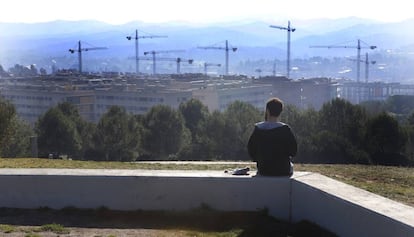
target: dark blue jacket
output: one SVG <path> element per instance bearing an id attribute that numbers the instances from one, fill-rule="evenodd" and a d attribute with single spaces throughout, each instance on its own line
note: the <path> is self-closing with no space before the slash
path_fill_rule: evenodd
<path id="1" fill-rule="evenodd" d="M 291 175 L 291 158 L 297 154 L 297 144 L 296 139 L 290 127 L 286 124 L 279 122 L 268 122 L 264 121 L 256 124 L 248 143 L 248 152 L 253 161 L 257 162 L 257 167 L 259 175 L 274 176 L 287 176 Z"/>

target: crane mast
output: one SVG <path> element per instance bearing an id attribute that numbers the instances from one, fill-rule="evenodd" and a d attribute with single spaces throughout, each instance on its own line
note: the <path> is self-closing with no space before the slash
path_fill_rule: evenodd
<path id="1" fill-rule="evenodd" d="M 370 64 L 374 64 L 377 62 L 375 61 L 371 61 L 371 63 L 368 58 L 368 53 L 366 53 L 365 62 L 365 82 L 368 83 L 369 73 L 369 64 L 372 63 Z"/>
<path id="2" fill-rule="evenodd" d="M 140 61 L 139 54 L 139 39 L 152 38 L 165 38 L 168 36 L 154 35 L 139 36 L 138 31 L 137 29 L 135 32 L 135 38 L 134 36 L 135 42 L 135 51 L 136 69 L 136 73 L 138 76 L 139 72 L 139 59 Z M 127 36 L 126 38 L 129 40 L 133 39 L 132 36 Z"/>
<path id="3" fill-rule="evenodd" d="M 274 77 L 276 76 L 276 60 L 275 58 L 273 64 L 273 68 L 272 72 Z"/>
<path id="4" fill-rule="evenodd" d="M 221 64 L 207 63 L 205 61 L 204 66 L 204 74 L 207 75 L 207 69 L 210 65 L 211 66 L 221 67 Z"/>
<path id="5" fill-rule="evenodd" d="M 144 52 L 144 55 L 150 54 L 152 55 L 153 67 L 153 75 L 157 74 L 156 73 L 156 54 L 165 53 L 182 52 L 186 52 L 183 50 L 164 50 L 162 51 L 150 51 Z"/>
<path id="6" fill-rule="evenodd" d="M 287 78 L 291 77 L 290 76 L 290 60 L 291 52 L 290 54 L 291 36 L 291 32 L 295 32 L 296 29 L 295 28 L 291 28 L 290 23 L 290 21 L 288 21 L 288 26 L 286 27 L 271 25 L 269 26 L 272 28 L 274 28 L 282 30 L 286 30 L 287 32 Z"/>
<path id="7" fill-rule="evenodd" d="M 340 45 L 324 46 L 309 46 L 312 48 L 329 48 L 327 49 L 334 48 L 350 48 L 357 49 L 357 60 L 356 58 L 357 64 L 357 93 L 356 91 L 357 97 L 357 103 L 359 103 L 361 99 L 360 82 L 360 72 L 361 54 L 361 49 L 363 48 L 367 48 L 372 50 L 377 48 L 377 46 L 368 46 L 362 47 L 361 45 L 361 41 L 359 38 L 357 41 L 357 45 L 355 46 Z"/>
<path id="8" fill-rule="evenodd" d="M 365 83 L 368 83 L 369 75 L 369 64 L 374 64 L 377 62 L 375 61 L 369 61 L 368 53 L 366 53 L 365 56 L 365 60 L 359 60 L 361 63 L 365 63 Z M 350 59 L 353 61 L 359 61 L 356 59 Z"/>
<path id="9" fill-rule="evenodd" d="M 197 48 L 204 49 L 212 49 L 221 50 L 225 50 L 225 75 L 228 75 L 229 71 L 229 52 L 231 49 L 234 53 L 235 52 L 237 51 L 237 47 L 233 47 L 229 48 L 228 40 L 226 40 L 225 43 L 225 47 L 210 46 L 204 47 L 199 47 Z"/>
<path id="10" fill-rule="evenodd" d="M 372 50 L 377 48 L 377 46 L 370 46 L 362 47 L 361 44 L 361 40 L 359 39 L 357 40 L 357 44 L 356 46 L 340 45 L 322 46 L 318 45 L 314 46 L 309 46 L 312 48 L 329 48 L 327 49 L 334 48 L 350 48 L 357 49 L 357 81 L 359 84 L 360 80 L 360 71 L 361 53 L 361 49 L 366 48 L 370 49 Z"/>
<path id="11" fill-rule="evenodd" d="M 99 50 L 108 49 L 105 47 L 96 47 L 86 48 L 82 48 L 81 43 L 81 41 L 78 41 L 78 45 L 77 49 L 69 49 L 69 52 L 73 54 L 73 53 L 78 52 L 78 70 L 81 75 L 82 72 L 82 51 Z"/>
<path id="12" fill-rule="evenodd" d="M 177 68 L 177 74 L 181 74 L 180 67 L 181 62 L 185 61 L 186 62 L 189 64 L 192 64 L 194 60 L 192 59 L 184 59 L 179 57 L 177 58 L 163 58 L 157 57 L 159 58 L 155 58 L 159 61 L 172 61 L 176 62 Z M 140 57 L 140 60 L 153 60 L 153 58 L 144 57 Z"/>
<path id="13" fill-rule="evenodd" d="M 192 64 L 194 60 L 192 59 L 188 59 L 176 58 L 177 68 L 177 74 L 180 74 L 181 73 L 180 69 L 180 65 L 181 61 L 186 61 L 190 64 Z"/>

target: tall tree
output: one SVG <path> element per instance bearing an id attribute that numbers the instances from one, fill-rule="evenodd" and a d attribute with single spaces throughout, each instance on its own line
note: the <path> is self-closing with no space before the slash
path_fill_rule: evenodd
<path id="1" fill-rule="evenodd" d="M 314 162 L 314 157 L 320 158 L 320 154 L 316 155 L 315 154 L 317 150 L 316 140 L 314 136 L 321 130 L 319 121 L 320 117 L 319 112 L 313 109 L 301 110 L 299 108 L 289 105 L 287 105 L 281 115 L 281 121 L 289 124 L 292 130 L 296 137 L 298 145 L 298 151 L 297 156 L 293 158 L 293 162 Z"/>
<path id="2" fill-rule="evenodd" d="M 68 102 L 60 103 L 56 106 L 63 114 L 76 128 L 77 132 L 80 136 L 81 140 L 81 148 L 78 154 L 77 159 L 84 159 L 85 152 L 90 149 L 93 145 L 92 144 L 93 136 L 96 130 L 96 125 L 86 121 L 80 115 L 78 110 L 76 106 Z"/>
<path id="3" fill-rule="evenodd" d="M 180 104 L 179 110 L 183 117 L 185 122 L 185 125 L 188 129 L 191 135 L 190 137 L 191 141 L 189 145 L 183 148 L 178 155 L 179 159 L 188 160 L 205 160 L 212 159 L 209 157 L 208 144 L 208 140 L 206 132 L 206 124 L 209 116 L 209 112 L 207 106 L 203 105 L 200 101 L 195 99 L 192 99 L 184 103 Z"/>
<path id="4" fill-rule="evenodd" d="M 57 107 L 53 107 L 46 112 L 38 121 L 36 125 L 36 129 L 38 136 L 39 152 L 43 157 L 52 152 L 55 152 L 59 154 L 64 154 L 74 158 L 78 158 L 81 156 L 82 140 L 75 123 L 67 116 Z"/>
<path id="5" fill-rule="evenodd" d="M 403 165 L 408 160 L 403 156 L 404 148 L 405 144 L 407 143 L 408 135 L 400 126 L 397 120 L 385 112 L 379 115 L 370 119 L 368 123 L 367 128 L 366 138 L 367 148 L 371 156 L 373 161 L 378 164 L 393 165 Z"/>
<path id="6" fill-rule="evenodd" d="M 320 112 L 320 121 L 321 129 L 329 131 L 335 133 L 340 136 L 347 138 L 350 142 L 356 146 L 362 145 L 365 131 L 365 126 L 367 119 L 366 113 L 362 107 L 357 105 L 353 105 L 349 102 L 345 100 L 337 98 L 329 102 L 324 104 Z"/>
<path id="7" fill-rule="evenodd" d="M 294 128 L 297 134 L 299 149 L 297 160 L 302 162 L 335 163 L 370 163 L 369 155 L 364 150 L 364 137 L 367 118 L 365 110 L 358 105 L 353 105 L 349 102 L 342 99 L 336 99 L 324 104 L 319 112 L 310 110 L 303 112 L 303 116 L 299 116 L 299 122 L 295 122 Z"/>
<path id="8" fill-rule="evenodd" d="M 407 120 L 406 130 L 408 133 L 408 140 L 406 150 L 406 154 L 408 159 L 411 160 L 411 165 L 414 165 L 414 113 L 412 113 L 408 116 Z"/>
<path id="9" fill-rule="evenodd" d="M 31 142 L 30 138 L 34 135 L 33 129 L 25 122 L 20 119 L 15 115 L 9 126 L 12 132 L 6 141 L 0 146 L 2 147 L 1 152 L 1 157 L 31 157 Z"/>
<path id="10" fill-rule="evenodd" d="M 97 132 L 95 138 L 96 146 L 102 155 L 101 160 L 132 161 L 137 159 L 140 141 L 140 134 L 138 131 L 139 126 L 135 118 L 127 113 L 123 107 L 113 106 L 101 118 L 97 126 Z"/>
<path id="11" fill-rule="evenodd" d="M 145 130 L 143 142 L 143 147 L 146 151 L 148 155 L 154 159 L 166 159 L 169 157 L 174 156 L 182 149 L 188 145 L 190 135 L 184 124 L 184 120 L 181 113 L 172 109 L 171 107 L 163 105 L 158 105 L 151 108 L 151 110 L 144 116 L 143 125 Z"/>
<path id="12" fill-rule="evenodd" d="M 1 152 L 10 138 L 13 134 L 13 127 L 11 126 L 16 115 L 16 111 L 14 106 L 9 102 L 5 100 L 0 97 L 0 152 Z"/>
<path id="13" fill-rule="evenodd" d="M 368 116 L 372 117 L 377 115 L 385 111 L 386 111 L 386 103 L 383 101 L 365 101 L 360 103 L 360 107 L 361 105 L 365 110 L 366 111 Z"/>
<path id="14" fill-rule="evenodd" d="M 414 111 L 414 96 L 404 95 L 395 95 L 388 98 L 387 99 L 385 103 L 386 103 L 387 111 L 398 114 L 408 114 Z"/>
<path id="15" fill-rule="evenodd" d="M 246 148 L 250 136 L 254 128 L 254 124 L 262 120 L 262 112 L 261 112 L 249 103 L 239 101 L 235 101 L 227 107 L 224 113 L 225 121 L 225 126 L 227 134 L 224 138 L 223 145 L 227 146 L 228 157 L 229 159 L 244 160 L 249 159 Z"/>
<path id="16" fill-rule="evenodd" d="M 185 126 L 190 130 L 192 137 L 192 142 L 197 142 L 197 136 L 199 136 L 201 132 L 209 114 L 209 112 L 207 106 L 203 105 L 200 100 L 192 99 L 184 103 L 180 103 L 179 110 L 183 116 L 185 122 Z"/>
<path id="17" fill-rule="evenodd" d="M 221 112 L 217 111 L 213 111 L 208 118 L 206 123 L 205 130 L 205 136 L 203 140 L 203 143 L 205 147 L 205 151 L 204 156 L 205 154 L 206 159 L 219 160 L 229 160 L 228 153 L 228 148 L 225 142 L 230 139 L 225 137 L 229 135 L 226 130 L 226 124 L 224 116 Z"/>

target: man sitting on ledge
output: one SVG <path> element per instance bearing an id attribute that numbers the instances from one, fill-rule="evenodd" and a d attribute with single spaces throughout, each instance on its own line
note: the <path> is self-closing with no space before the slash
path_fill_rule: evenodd
<path id="1" fill-rule="evenodd" d="M 255 124 L 254 130 L 248 142 L 248 152 L 250 156 L 257 164 L 258 175 L 269 176 L 291 176 L 293 173 L 293 165 L 290 159 L 297 154 L 297 144 L 296 139 L 291 129 L 287 124 L 280 122 L 280 115 L 283 109 L 283 102 L 277 98 L 272 98 L 266 103 L 265 119 L 266 120 Z"/>

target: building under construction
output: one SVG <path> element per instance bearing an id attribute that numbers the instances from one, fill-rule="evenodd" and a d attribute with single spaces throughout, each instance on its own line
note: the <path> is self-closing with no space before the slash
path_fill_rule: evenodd
<path id="1" fill-rule="evenodd" d="M 232 102 L 239 101 L 251 104 L 261 110 L 269 97 L 275 96 L 281 98 L 286 104 L 290 104 L 303 109 L 313 108 L 320 109 L 323 104 L 335 98 L 342 98 L 354 103 L 371 100 L 386 100 L 389 96 L 398 95 L 414 95 L 414 85 L 402 85 L 398 83 L 388 83 L 376 82 L 366 83 L 326 78 L 317 78 L 294 80 L 283 77 L 272 77 L 251 78 L 244 76 L 227 76 L 213 77 L 202 74 L 144 75 L 139 76 L 115 73 L 108 73 L 100 75 L 74 76 L 70 73 L 63 73 L 54 75 L 21 78 L 11 77 L 0 79 L 0 96 L 10 101 L 16 108 L 18 115 L 32 125 L 49 109 L 59 103 L 66 102 L 74 104 L 78 109 L 81 116 L 88 121 L 97 123 L 101 117 L 112 106 L 123 106 L 127 112 L 133 114 L 146 114 L 153 106 L 161 104 L 177 109 L 181 103 L 188 101 L 193 98 L 199 100 L 208 107 L 210 111 L 224 111 Z"/>

